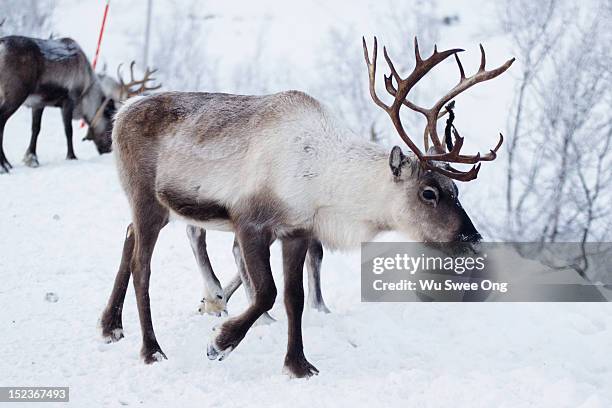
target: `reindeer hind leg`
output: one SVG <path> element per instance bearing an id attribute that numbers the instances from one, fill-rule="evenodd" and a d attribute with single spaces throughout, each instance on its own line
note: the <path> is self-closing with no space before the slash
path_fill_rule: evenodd
<path id="1" fill-rule="evenodd" d="M 36 152 L 37 142 L 38 136 L 40 132 L 43 112 L 45 107 L 32 107 L 32 126 L 30 143 L 24 157 L 23 161 L 26 166 L 31 167 L 38 167 L 39 163 Z"/>
<path id="2" fill-rule="evenodd" d="M 115 280 L 113 290 L 100 320 L 100 324 L 103 338 L 108 342 L 115 342 L 123 338 L 122 313 L 123 306 L 131 272 L 130 265 L 131 264 L 135 240 L 133 226 L 131 223 L 127 229 L 120 265 Z"/>
<path id="3" fill-rule="evenodd" d="M 320 278 L 323 255 L 323 250 L 321 242 L 315 239 L 312 239 L 309 245 L 306 258 L 306 262 L 308 277 L 308 306 L 320 312 L 329 313 L 330 312 L 323 299 L 321 288 L 321 278 Z"/>
<path id="4" fill-rule="evenodd" d="M 203 314 L 208 314 L 215 315 L 219 317 L 227 314 L 226 305 L 226 297 L 219 281 L 212 268 L 207 251 L 206 240 L 206 230 L 189 224 L 186 229 L 190 244 L 200 272 L 203 279 L 203 296 L 198 311 Z"/>

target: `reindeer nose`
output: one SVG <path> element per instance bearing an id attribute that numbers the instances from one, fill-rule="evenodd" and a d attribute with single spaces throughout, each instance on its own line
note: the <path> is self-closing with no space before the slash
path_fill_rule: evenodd
<path id="1" fill-rule="evenodd" d="M 476 243 L 480 242 L 482 238 L 481 234 L 476 231 L 475 233 L 467 235 L 461 233 L 459 238 L 461 242 Z"/>
<path id="2" fill-rule="evenodd" d="M 482 238 L 481 234 L 477 231 L 472 222 L 470 218 L 465 213 L 462 224 L 462 225 L 458 232 L 458 241 L 463 242 L 475 243 L 479 242 Z"/>
<path id="3" fill-rule="evenodd" d="M 112 145 L 110 144 L 104 144 L 106 145 L 97 146 L 97 149 L 100 155 L 107 153 L 110 153 L 112 150 Z"/>

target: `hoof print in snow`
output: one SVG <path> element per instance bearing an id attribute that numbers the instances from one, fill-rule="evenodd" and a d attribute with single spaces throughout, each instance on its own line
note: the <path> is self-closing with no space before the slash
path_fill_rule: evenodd
<path id="1" fill-rule="evenodd" d="M 58 295 L 53 292 L 47 292 L 45 296 L 45 300 L 48 302 L 53 303 L 57 303 L 59 299 Z"/>

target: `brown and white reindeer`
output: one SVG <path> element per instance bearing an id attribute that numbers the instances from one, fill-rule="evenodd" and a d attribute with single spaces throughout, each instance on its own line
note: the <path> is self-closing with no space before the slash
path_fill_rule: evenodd
<path id="1" fill-rule="evenodd" d="M 131 205 L 133 222 L 128 229 L 121 264 L 110 299 L 101 320 L 103 334 L 111 340 L 120 338 L 122 307 L 129 276 L 133 276 L 143 339 L 141 354 L 147 364 L 165 358 L 154 333 L 149 302 L 150 260 L 159 232 L 173 216 L 207 229 L 234 231 L 254 294 L 254 301 L 244 312 L 225 321 L 213 334 L 207 349 L 209 359 L 224 359 L 239 344 L 255 321 L 273 306 L 277 292 L 270 267 L 270 244 L 277 239 L 281 239 L 284 271 L 284 300 L 288 318 L 288 344 L 284 367 L 291 376 L 307 377 L 319 372 L 304 357 L 301 328 L 304 299 L 302 270 L 309 244 L 314 237 L 328 248 L 351 248 L 385 230 L 399 230 L 423 242 L 477 242 L 481 237 L 458 200 L 458 192 L 453 180 L 468 181 L 476 179 L 482 161 L 494 160 L 501 141 L 487 154 L 465 155 L 460 152 L 464 140 L 455 132 L 455 144 L 448 152 L 437 133 L 436 125 L 444 106 L 460 93 L 477 83 L 491 79 L 506 71 L 513 60 L 492 71 L 485 70 L 484 50 L 479 70 L 472 76 L 466 78 L 455 49 L 435 53 L 422 60 L 415 40 L 416 67 L 406 78 L 399 76 L 385 50 L 385 57 L 392 74 L 385 78 L 386 89 L 394 98 L 389 106 L 376 96 L 375 85 L 377 44 L 375 39 L 373 61 L 369 59 L 364 39 L 364 51 L 369 73 L 371 95 L 377 105 L 388 113 L 398 133 L 412 151 L 405 155 L 397 145 L 388 153 L 381 147 L 355 135 L 335 120 L 322 104 L 302 92 L 292 91 L 263 96 L 178 92 L 162 93 L 130 101 L 118 111 L 113 134 L 120 178 Z M 461 75 L 459 82 L 430 109 L 421 108 L 407 99 L 410 90 L 430 70 L 451 55 L 455 55 Z M 403 106 L 422 114 L 427 118 L 426 136 L 433 144 L 432 149 L 423 152 L 404 129 L 400 115 Z M 466 172 L 451 167 L 448 163 L 475 164 Z"/>
<path id="2" fill-rule="evenodd" d="M 22 104 L 32 108 L 32 131 L 30 144 L 25 154 L 24 163 L 32 168 L 39 165 L 36 148 L 44 108 L 48 106 L 60 107 L 67 141 L 67 159 L 76 159 L 72 138 L 73 134 L 72 119 L 84 119 L 91 129 L 91 136 L 100 154 L 111 152 L 112 115 L 115 111 L 113 104 L 106 99 L 95 74 L 85 54 L 76 42 L 70 38 L 52 39 L 41 39 L 18 36 L 0 37 L 0 173 L 9 171 L 12 167 L 5 155 L 2 146 L 5 123 Z"/>
<path id="3" fill-rule="evenodd" d="M 246 276 L 244 263 L 241 257 L 237 241 L 235 240 L 232 250 L 238 272 L 224 288 L 214 272 L 207 252 L 206 239 L 206 231 L 202 228 L 187 224 L 187 234 L 200 272 L 204 282 L 203 295 L 198 308 L 199 313 L 220 316 L 227 314 L 227 303 L 238 287 L 243 283 L 248 299 L 253 300 L 253 290 Z M 106 74 L 106 69 L 97 75 L 103 91 L 107 98 L 112 99 L 116 107 L 120 107 L 128 99 L 160 88 L 161 84 L 149 87 L 148 83 L 156 79 L 151 76 L 158 70 L 146 68 L 142 79 L 136 79 L 134 72 L 135 60 L 129 65 L 130 77 L 128 81 L 124 80 L 121 70 L 121 63 L 117 68 L 116 79 Z M 313 239 L 309 247 L 307 258 L 308 284 L 309 285 L 308 300 L 309 306 L 316 310 L 329 313 L 322 296 L 320 281 L 320 272 L 323 255 L 323 250 L 320 242 Z M 273 318 L 266 312 L 260 318 L 261 323 L 274 322 Z"/>

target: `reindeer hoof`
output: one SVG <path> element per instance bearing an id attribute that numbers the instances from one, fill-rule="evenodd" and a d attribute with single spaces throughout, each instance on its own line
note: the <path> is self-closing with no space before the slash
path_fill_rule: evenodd
<path id="1" fill-rule="evenodd" d="M 103 332 L 103 338 L 106 343 L 113 343 L 117 342 L 124 337 L 123 330 L 122 328 L 116 328 L 109 331 L 107 331 Z"/>
<path id="2" fill-rule="evenodd" d="M 233 351 L 233 347 L 231 346 L 223 350 L 219 350 L 217 346 L 215 344 L 213 339 L 208 345 L 207 348 L 207 356 L 209 360 L 216 360 L 221 361 L 228 357 L 231 352 Z"/>
<path id="3" fill-rule="evenodd" d="M 308 378 L 319 373 L 318 369 L 308 362 L 305 357 L 302 355 L 297 357 L 292 358 L 290 357 L 286 357 L 283 372 L 291 378 Z"/>
<path id="4" fill-rule="evenodd" d="M 151 349 L 151 350 L 143 351 L 141 354 L 145 364 L 150 364 L 164 360 L 168 360 L 164 352 L 157 345 L 157 347 Z"/>
<path id="5" fill-rule="evenodd" d="M 327 314 L 331 313 L 329 309 L 325 304 L 326 303 L 317 303 L 309 305 L 311 308 L 319 312 Z"/>
<path id="6" fill-rule="evenodd" d="M 0 174 L 8 174 L 12 168 L 12 166 L 4 156 L 3 154 L 4 153 L 0 154 Z"/>
<path id="7" fill-rule="evenodd" d="M 236 339 L 232 334 L 232 325 L 226 326 L 229 322 L 227 321 L 222 324 L 213 327 L 213 332 L 210 340 L 207 346 L 207 356 L 209 360 L 216 360 L 221 361 L 228 357 L 238 344 L 243 337 Z"/>
<path id="8" fill-rule="evenodd" d="M 201 314 L 207 314 L 212 315 L 218 317 L 224 317 L 228 315 L 226 307 L 226 301 L 222 298 L 215 301 L 211 301 L 203 298 L 200 303 L 197 311 Z"/>
<path id="9" fill-rule="evenodd" d="M 23 161 L 26 166 L 33 168 L 39 167 L 39 163 L 38 159 L 36 155 L 29 152 L 25 154 Z"/>
<path id="10" fill-rule="evenodd" d="M 73 154 L 69 154 L 66 156 L 66 160 L 77 160 L 77 157 Z"/>

